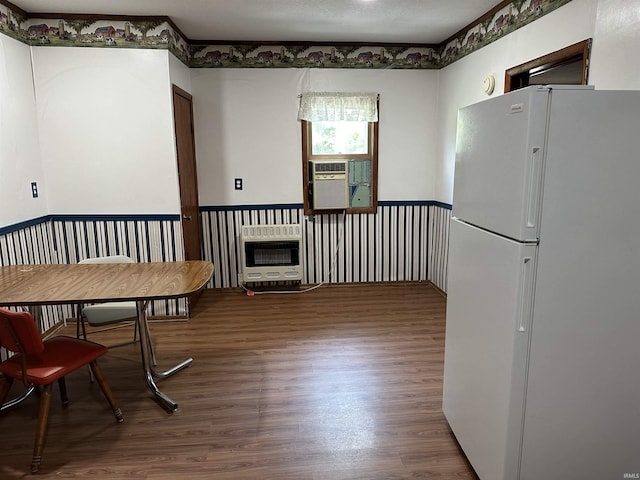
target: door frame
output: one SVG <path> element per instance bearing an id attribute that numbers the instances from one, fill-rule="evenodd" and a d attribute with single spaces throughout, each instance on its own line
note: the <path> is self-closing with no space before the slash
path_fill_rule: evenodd
<path id="1" fill-rule="evenodd" d="M 203 235 L 200 216 L 194 127 L 192 95 L 172 83 L 172 104 L 174 120 L 174 130 L 176 149 L 176 155 L 179 195 L 180 199 L 180 217 L 185 260 L 202 260 Z M 176 107 L 176 97 L 186 100 L 189 105 L 189 116 L 181 115 Z M 184 188 L 185 179 L 191 194 L 195 193 L 195 200 L 196 206 L 195 211 L 187 211 L 194 207 L 185 203 L 186 194 Z M 189 311 L 194 307 L 201 293 L 188 297 Z M 197 249 L 191 248 L 195 241 L 190 235 L 194 233 L 193 223 L 195 223 L 195 231 L 197 235 Z M 190 149 L 190 154 L 181 155 L 185 148 Z M 184 162 L 192 162 L 188 166 Z"/>
<path id="2" fill-rule="evenodd" d="M 510 68 L 505 71 L 505 78 L 504 93 L 506 93 L 521 88 L 516 80 L 524 75 L 528 77 L 533 71 L 537 73 L 571 62 L 582 61 L 582 72 L 581 85 L 587 85 L 592 38 L 590 38 L 551 53 Z"/>

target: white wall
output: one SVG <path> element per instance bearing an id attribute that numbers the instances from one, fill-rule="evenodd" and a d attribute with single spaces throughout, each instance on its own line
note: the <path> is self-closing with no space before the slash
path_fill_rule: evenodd
<path id="1" fill-rule="evenodd" d="M 440 112 L 439 125 L 440 144 L 437 189 L 435 199 L 448 203 L 452 203 L 457 112 L 459 108 L 489 98 L 483 89 L 483 80 L 490 73 L 497 79 L 493 96 L 500 95 L 504 90 L 504 74 L 505 70 L 588 38 L 593 38 L 598 0 L 573 0 L 573 1 L 520 29 L 440 70 L 439 108 Z"/>
<path id="2" fill-rule="evenodd" d="M 0 227 L 48 214 L 179 213 L 179 205 L 170 86 L 172 82 L 193 94 L 201 205 L 226 205 L 302 203 L 300 127 L 296 119 L 299 92 L 306 90 L 378 91 L 381 95 L 379 200 L 436 200 L 451 203 L 455 150 L 456 117 L 458 108 L 486 98 L 481 83 L 488 73 L 496 76 L 496 95 L 503 91 L 505 69 L 593 36 L 590 82 L 600 89 L 640 89 L 640 13 L 635 2 L 624 0 L 575 0 L 529 25 L 439 71 L 295 69 L 188 69 L 166 51 L 86 48 L 30 47 L 0 34 Z M 29 184 L 37 180 L 41 197 L 32 200 Z M 244 178 L 244 191 L 233 190 L 233 178 Z M 31 78 L 32 54 L 35 80 Z"/>
<path id="3" fill-rule="evenodd" d="M 302 203 L 302 172 L 300 124 L 297 120 L 298 96 L 302 91 L 371 91 L 380 93 L 379 200 L 432 200 L 435 192 L 434 168 L 437 140 L 437 71 L 294 69 L 192 69 L 191 74 L 194 101 L 200 205 L 232 205 Z M 236 191 L 233 187 L 233 178 L 244 178 L 244 190 Z"/>
<path id="4" fill-rule="evenodd" d="M 170 214 L 180 212 L 170 87 L 168 52 L 152 50 L 54 47 L 33 47 L 34 79 L 37 101 L 37 112 L 46 182 L 42 187 L 48 191 L 49 214 Z"/>
<path id="5" fill-rule="evenodd" d="M 590 83 L 594 84 L 599 89 L 640 89 L 640 2 L 625 0 L 598 0 L 597 17 L 591 61 Z"/>
<path id="6" fill-rule="evenodd" d="M 637 1 L 619 0 L 574 0 L 564 6 L 440 71 L 440 134 L 442 141 L 440 145 L 436 199 L 448 203 L 452 201 L 455 148 L 456 116 L 459 108 L 488 98 L 482 88 L 484 76 L 492 73 L 496 79 L 495 97 L 504 91 L 504 72 L 509 68 L 583 40 L 593 37 L 589 83 L 599 89 L 640 89 L 640 11 Z"/>
<path id="7" fill-rule="evenodd" d="M 47 193 L 41 162 L 36 115 L 36 107 L 31 70 L 30 47 L 4 35 L 0 35 L 0 227 L 6 226 L 47 215 L 48 211 L 46 201 Z M 32 198 L 31 184 L 35 180 L 39 188 L 39 198 Z"/>
<path id="8" fill-rule="evenodd" d="M 170 82 L 176 85 L 183 90 L 190 93 L 192 89 L 191 86 L 191 78 L 190 69 L 173 55 L 168 55 Z"/>

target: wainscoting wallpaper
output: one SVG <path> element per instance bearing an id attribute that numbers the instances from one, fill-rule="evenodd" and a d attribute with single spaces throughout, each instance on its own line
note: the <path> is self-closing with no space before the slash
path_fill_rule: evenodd
<path id="1" fill-rule="evenodd" d="M 422 202 L 379 202 L 377 214 L 342 215 L 338 214 L 318 215 L 312 218 L 304 217 L 302 205 L 233 206 L 229 207 L 201 207 L 203 233 L 203 258 L 214 262 L 214 276 L 207 288 L 237 288 L 240 284 L 237 276 L 242 270 L 238 238 L 241 225 L 300 223 L 303 229 L 302 257 L 304 272 L 303 284 L 411 281 L 429 281 L 446 292 L 450 205 L 422 200 Z M 182 232 L 178 215 L 50 216 L 0 229 L 0 265 L 43 263 L 74 263 L 88 257 L 118 254 L 127 255 L 140 262 L 183 260 Z M 187 314 L 186 300 L 155 301 L 149 308 L 150 315 L 165 316 L 182 316 Z M 72 306 L 53 306 L 43 309 L 43 326 L 45 330 L 74 315 Z"/>
<path id="2" fill-rule="evenodd" d="M 54 247 L 51 221 L 49 217 L 44 217 L 0 229 L 0 265 L 37 264 L 59 263 Z M 42 323 L 44 331 L 49 329 L 59 321 L 73 316 L 71 306 L 61 305 L 63 306 L 42 306 Z"/>
<path id="3" fill-rule="evenodd" d="M 175 261 L 184 259 L 180 221 L 178 215 L 151 215 L 149 216 L 98 216 L 84 217 L 78 216 L 56 217 L 52 220 L 53 240 L 58 263 L 75 263 L 86 258 L 119 254 L 128 256 L 137 262 Z M 187 306 L 185 298 L 159 301 L 151 302 L 147 310 L 148 315 L 175 316 L 187 316 Z"/>
<path id="4" fill-rule="evenodd" d="M 340 213 L 304 217 L 302 205 L 227 207 L 203 207 L 202 217 L 204 236 L 204 257 L 214 262 L 215 288 L 230 288 L 239 286 L 238 274 L 242 271 L 239 238 L 240 226 L 245 225 L 298 223 L 302 225 L 303 240 L 302 244 L 303 284 L 408 281 L 431 281 L 439 288 L 446 292 L 446 267 L 450 206 L 435 202 L 379 202 L 377 214 L 357 214 L 344 216 Z"/>
<path id="5" fill-rule="evenodd" d="M 65 264 L 72 263 L 91 257 L 121 254 L 129 256 L 139 262 L 183 260 L 182 232 L 178 215 L 126 216 L 50 216 L 10 227 L 0 229 L 0 265 L 43 263 Z M 187 316 L 187 305 L 184 299 L 151 302 L 147 311 L 149 315 L 160 316 Z M 43 329 L 47 330 L 59 322 L 75 316 L 73 306 L 69 305 L 43 307 Z"/>

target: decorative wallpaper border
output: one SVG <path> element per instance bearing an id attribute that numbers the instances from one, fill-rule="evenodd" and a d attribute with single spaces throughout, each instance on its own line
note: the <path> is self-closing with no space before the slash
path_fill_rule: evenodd
<path id="1" fill-rule="evenodd" d="M 328 45 L 273 45 L 245 44 L 243 45 L 191 45 L 190 50 L 192 55 L 189 66 L 193 68 L 212 67 L 279 68 L 312 68 L 401 69 L 439 69 L 439 56 L 436 48 L 431 46 L 349 45 L 334 46 Z"/>
<path id="2" fill-rule="evenodd" d="M 0 5 L 0 32 L 17 40 L 32 46 L 56 46 L 117 49 L 122 48 L 147 49 L 167 49 L 188 66 L 191 56 L 187 41 L 173 27 L 168 18 L 150 19 L 146 17 L 140 19 L 136 17 L 113 19 L 98 19 L 93 16 L 84 18 L 27 18 L 4 5 Z"/>
<path id="3" fill-rule="evenodd" d="M 191 41 L 184 36 L 168 17 L 129 17 L 101 15 L 67 15 L 61 18 L 36 18 L 5 0 L 0 0 L 0 33 L 32 46 L 64 46 L 77 47 L 167 49 L 190 68 L 344 68 L 367 69 L 439 69 L 452 63 L 552 11 L 570 2 L 572 0 L 523 0 L 503 1 L 490 11 L 439 45 L 347 44 L 334 45 L 305 43 L 295 44 L 289 42 L 280 44 L 254 42 L 222 43 Z"/>
<path id="4" fill-rule="evenodd" d="M 444 67 L 530 23 L 564 5 L 572 0 L 514 0 L 510 2 L 503 2 L 495 8 L 449 39 L 445 40 L 439 47 L 439 67 Z"/>

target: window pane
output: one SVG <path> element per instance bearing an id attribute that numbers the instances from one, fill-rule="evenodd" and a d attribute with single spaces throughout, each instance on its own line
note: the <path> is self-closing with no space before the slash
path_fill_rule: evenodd
<path id="1" fill-rule="evenodd" d="M 312 155 L 335 154 L 368 154 L 368 122 L 312 122 Z"/>
<path id="2" fill-rule="evenodd" d="M 350 160 L 348 167 L 349 180 L 350 204 L 350 208 L 362 208 L 371 207 L 372 203 L 371 192 L 371 160 Z"/>

